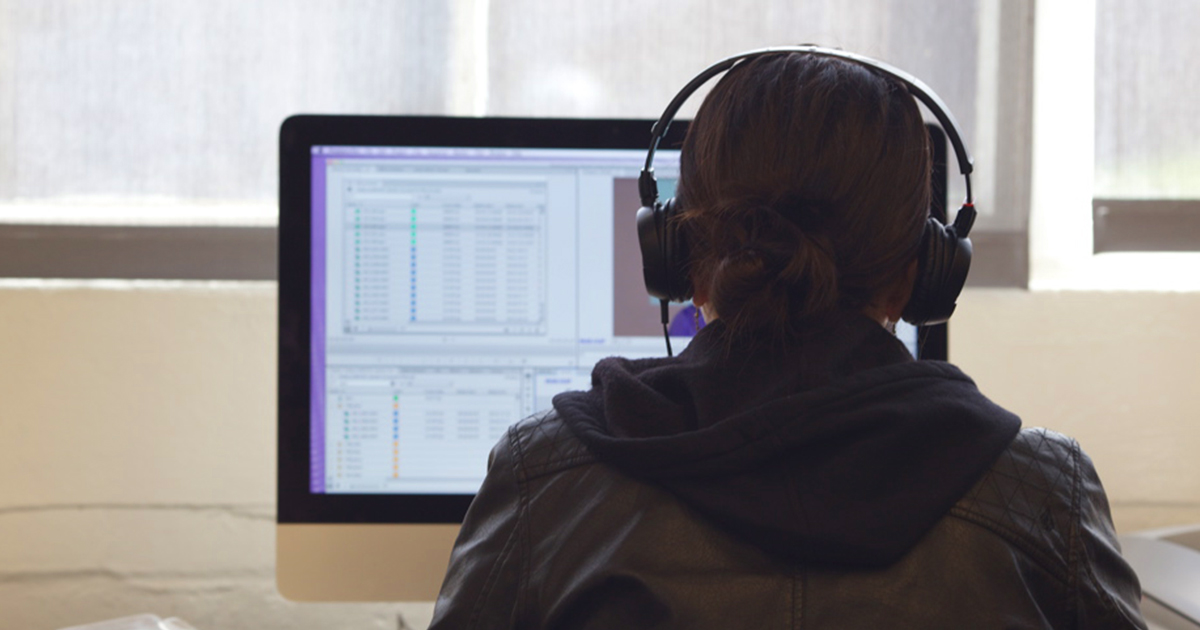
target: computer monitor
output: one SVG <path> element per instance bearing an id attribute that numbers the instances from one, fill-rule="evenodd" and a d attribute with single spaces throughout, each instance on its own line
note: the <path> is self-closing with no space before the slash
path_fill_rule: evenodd
<path id="1" fill-rule="evenodd" d="M 279 405 L 277 585 L 289 599 L 324 601 L 417 601 L 435 599 L 460 522 L 485 473 L 488 453 L 510 424 L 548 406 L 555 393 L 589 387 L 591 366 L 605 356 L 646 357 L 666 354 L 658 304 L 644 292 L 634 217 L 639 204 L 637 180 L 650 136 L 651 121 L 331 116 L 294 116 L 283 123 L 280 139 Z M 654 161 L 662 198 L 671 197 L 678 172 L 678 147 L 687 123 L 676 123 Z M 903 328 L 898 332 L 915 355 L 945 358 L 945 331 Z M 944 139 L 939 146 L 940 200 L 944 201 Z M 688 343 L 686 333 L 671 339 L 676 352 Z M 688 308 L 674 304 L 672 316 Z"/>

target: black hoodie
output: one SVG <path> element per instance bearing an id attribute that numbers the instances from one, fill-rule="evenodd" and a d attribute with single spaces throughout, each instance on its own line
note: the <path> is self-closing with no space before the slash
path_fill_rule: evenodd
<path id="1" fill-rule="evenodd" d="M 843 313 L 814 328 L 815 332 L 791 343 L 755 346 L 734 342 L 719 320 L 705 328 L 678 357 L 646 360 L 606 359 L 595 366 L 591 391 L 565 393 L 554 398 L 554 408 L 580 440 L 601 460 L 633 477 L 664 488 L 731 533 L 782 557 L 804 562 L 840 566 L 885 566 L 906 553 L 990 467 L 1019 431 L 1020 419 L 987 400 L 961 371 L 945 362 L 913 360 L 903 344 L 879 325 L 858 313 Z"/>

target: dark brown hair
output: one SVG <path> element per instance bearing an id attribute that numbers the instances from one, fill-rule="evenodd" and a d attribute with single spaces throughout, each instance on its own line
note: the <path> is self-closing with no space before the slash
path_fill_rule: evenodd
<path id="1" fill-rule="evenodd" d="M 852 62 L 797 52 L 757 57 L 730 70 L 705 99 L 689 129 L 682 150 L 678 198 L 685 211 L 678 217 L 692 244 L 690 270 L 696 287 L 706 287 L 713 308 L 730 329 L 790 336 L 798 333 L 807 321 L 841 308 L 861 309 L 872 303 L 882 290 L 900 278 L 917 252 L 930 201 L 930 155 L 927 133 L 915 101 L 901 83 Z"/>

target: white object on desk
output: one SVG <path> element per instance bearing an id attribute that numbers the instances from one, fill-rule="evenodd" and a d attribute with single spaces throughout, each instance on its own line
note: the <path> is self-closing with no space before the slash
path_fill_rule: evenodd
<path id="1" fill-rule="evenodd" d="M 163 620 L 154 615 L 144 614 L 65 628 L 60 630 L 196 630 L 193 626 L 180 619 L 174 617 Z"/>

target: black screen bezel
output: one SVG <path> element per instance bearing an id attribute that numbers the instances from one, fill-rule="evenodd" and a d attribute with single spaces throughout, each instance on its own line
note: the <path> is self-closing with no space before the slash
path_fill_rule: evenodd
<path id="1" fill-rule="evenodd" d="M 311 459 L 310 411 L 311 243 L 311 147 L 316 146 L 387 146 L 647 149 L 652 120 L 484 118 L 405 116 L 299 115 L 290 117 L 281 124 L 279 150 L 278 403 L 278 435 L 277 522 L 282 523 L 460 523 L 474 495 L 317 494 L 310 491 Z M 930 124 L 934 150 L 934 215 L 945 221 L 946 148 L 944 133 Z M 946 326 L 922 327 L 917 334 L 922 358 L 946 358 Z M 687 122 L 676 121 L 661 147 L 676 148 L 681 144 Z M 636 208 L 630 208 L 631 229 Z"/>

